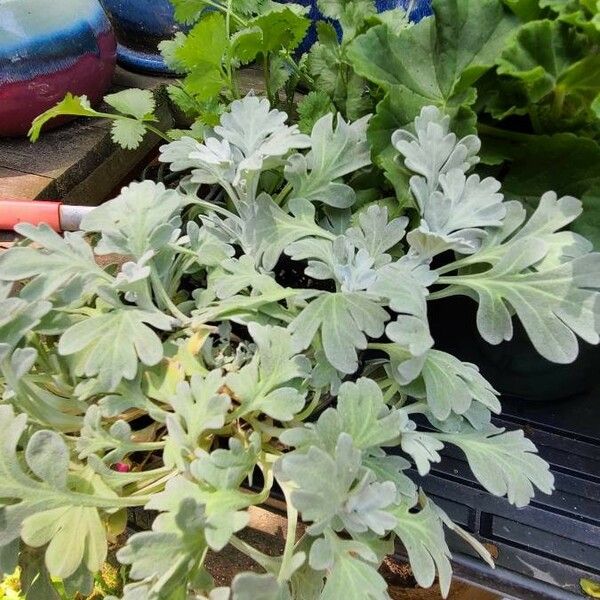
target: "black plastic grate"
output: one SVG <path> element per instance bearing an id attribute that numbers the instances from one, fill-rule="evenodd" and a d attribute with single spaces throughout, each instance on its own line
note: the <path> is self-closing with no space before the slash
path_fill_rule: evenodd
<path id="1" fill-rule="evenodd" d="M 535 442 L 542 457 L 549 462 L 555 477 L 555 492 L 551 495 L 538 494 L 530 506 L 518 509 L 508 504 L 506 499 L 492 496 L 477 484 L 461 451 L 453 446 L 444 450 L 442 462 L 434 465 L 430 474 L 421 479 L 415 470 L 412 474 L 428 495 L 446 511 L 452 519 L 483 541 L 493 545 L 497 550 L 496 563 L 500 569 L 493 570 L 483 564 L 478 570 L 477 579 L 484 577 L 488 586 L 503 591 L 516 575 L 549 585 L 545 592 L 520 590 L 518 598 L 563 598 L 582 597 L 579 581 L 582 577 L 600 580 L 600 390 L 593 393 L 552 404 L 528 403 L 514 399 L 504 399 L 502 418 L 495 419 L 496 425 L 512 429 L 524 427 L 529 438 Z M 460 563 L 461 555 L 474 555 L 466 544 L 452 535 L 450 545 Z"/>

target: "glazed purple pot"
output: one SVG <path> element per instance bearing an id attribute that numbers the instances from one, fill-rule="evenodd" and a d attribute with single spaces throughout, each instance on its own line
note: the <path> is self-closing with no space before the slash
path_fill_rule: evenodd
<path id="1" fill-rule="evenodd" d="M 67 92 L 77 95 L 86 95 L 92 104 L 99 102 L 110 85 L 116 62 L 116 40 L 111 25 L 97 0 L 62 0 L 50 4 L 45 0 L 0 0 L 0 136 L 14 136 L 26 134 L 34 118 L 63 99 Z"/>

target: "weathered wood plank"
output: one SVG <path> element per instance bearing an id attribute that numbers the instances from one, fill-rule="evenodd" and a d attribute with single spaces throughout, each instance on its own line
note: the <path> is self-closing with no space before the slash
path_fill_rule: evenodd
<path id="1" fill-rule="evenodd" d="M 38 143 L 34 144 L 23 138 L 2 141 L 0 166 L 6 168 L 41 176 L 54 180 L 63 177 L 68 178 L 73 167 L 80 163 L 86 164 L 95 162 L 99 164 L 103 160 L 103 156 L 95 150 L 102 141 L 106 133 L 106 125 L 100 128 L 92 126 L 89 122 L 74 122 L 59 128 L 43 133 Z"/>
<path id="2" fill-rule="evenodd" d="M 118 182 L 122 179 L 153 150 L 159 140 L 157 136 L 149 136 L 140 147 L 134 151 L 123 150 L 113 143 L 110 136 L 110 123 L 104 120 L 80 119 L 54 130 L 44 132 L 36 144 L 32 144 L 26 139 L 0 139 L 0 168 L 4 169 L 0 190 L 0 197 L 25 199 L 58 198 L 75 203 L 96 204 L 104 200 Z M 151 77 L 127 72 L 117 68 L 113 86 L 114 92 L 129 86 L 159 91 L 168 80 L 162 77 Z M 161 121 L 160 126 L 167 128 L 172 125 L 172 118 L 166 106 L 160 112 Z M 3 176 L 12 171 L 22 173 L 31 177 Z M 163 97 L 163 106 L 167 102 Z"/>
<path id="3" fill-rule="evenodd" d="M 53 180 L 48 177 L 27 173 L 3 167 L 0 167 L 0 198 L 4 198 L 16 200 L 29 200 L 38 196 Z"/>
<path id="4" fill-rule="evenodd" d="M 61 199 L 66 203 L 94 205 L 103 202 L 114 189 L 160 142 L 158 136 L 148 135 L 141 146 L 133 151 L 123 150 L 111 141 L 108 120 L 80 119 L 60 128 L 43 133 L 36 145 L 25 139 L 0 139 L 0 174 L 0 197 L 27 199 Z M 159 99 L 160 128 L 172 127 L 172 116 L 167 106 L 168 102 L 161 88 L 176 80 L 165 77 L 156 77 L 134 73 L 118 68 L 113 83 L 113 91 L 134 87 L 155 90 Z M 265 89 L 261 72 L 253 67 L 240 73 L 240 86 L 244 92 L 253 91 L 260 93 Z M 7 177 L 6 172 L 17 172 L 23 175 Z"/>

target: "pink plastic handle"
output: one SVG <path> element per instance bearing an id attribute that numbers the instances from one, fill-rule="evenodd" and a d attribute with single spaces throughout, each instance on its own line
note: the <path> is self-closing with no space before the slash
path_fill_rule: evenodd
<path id="1" fill-rule="evenodd" d="M 60 207 L 61 203 L 57 201 L 37 201 L 15 200 L 0 200 L 0 230 L 12 230 L 19 223 L 25 222 L 35 225 L 42 223 L 46 223 L 56 231 L 61 231 Z"/>

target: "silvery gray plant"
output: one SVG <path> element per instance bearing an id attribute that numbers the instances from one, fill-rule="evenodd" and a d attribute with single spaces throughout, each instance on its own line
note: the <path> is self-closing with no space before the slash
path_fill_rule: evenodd
<path id="1" fill-rule="evenodd" d="M 492 345 L 511 339 L 514 319 L 519 319 L 537 350 L 549 360 L 565 364 L 577 358 L 579 338 L 597 344 L 600 259 L 585 239 L 564 229 L 582 212 L 579 200 L 547 192 L 529 218 L 520 202 L 504 200 L 498 181 L 473 174 L 480 145 L 475 135 L 459 139 L 450 130 L 450 119 L 433 107 L 425 108 L 410 127 L 391 136 L 399 161 L 409 171 L 414 211 L 391 219 L 385 202 L 359 203 L 351 178 L 371 164 L 365 118 L 350 124 L 330 114 L 320 119 L 308 137 L 263 99 L 250 96 L 234 102 L 204 144 L 186 137 L 162 147 L 161 160 L 183 176 L 177 191 L 150 181 L 134 183 L 83 219 L 82 231 L 59 236 L 46 226 L 19 225 L 24 241 L 0 256 L 0 428 L 0 572 L 11 573 L 20 563 L 28 599 L 58 598 L 50 577 L 61 577 L 68 593 L 91 591 L 92 579 L 125 528 L 127 509 L 136 506 L 159 512 L 150 530 L 131 535 L 116 556 L 129 570 L 123 600 L 191 600 L 382 599 L 390 597 L 378 567 L 397 541 L 405 546 L 417 583 L 429 587 L 437 576 L 445 596 L 451 583 L 451 562 L 444 530 L 463 537 L 491 564 L 490 553 L 419 490 L 408 473 L 411 463 L 425 477 L 447 443 L 459 447 L 483 488 L 519 507 L 527 505 L 536 491 L 552 493 L 554 477 L 523 432 L 498 429 L 490 418 L 501 411 L 497 393 L 474 366 L 436 348 L 428 323 L 428 303 L 444 297 L 461 294 L 478 300 L 477 328 Z M 276 485 L 287 505 L 288 533 L 282 556 L 266 556 L 238 535 L 249 523 L 249 508 L 266 502 Z M 220 552 L 228 543 L 253 559 L 263 572 L 237 573 L 229 588 L 216 588 L 203 563 L 209 550 Z M 305 524 L 304 535 L 295 536 L 299 519 Z"/>

